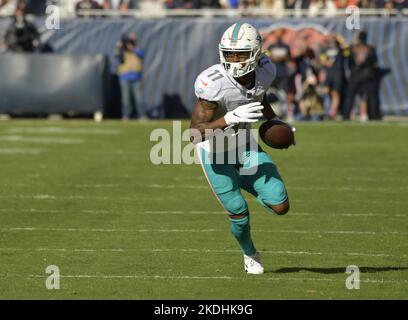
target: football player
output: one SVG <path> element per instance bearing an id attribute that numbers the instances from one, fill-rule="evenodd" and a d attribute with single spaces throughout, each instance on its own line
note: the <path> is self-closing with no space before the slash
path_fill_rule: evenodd
<path id="1" fill-rule="evenodd" d="M 190 128 L 194 132 L 199 132 L 200 136 L 192 134 L 192 138 L 205 175 L 215 195 L 227 212 L 231 223 L 231 231 L 243 251 L 245 271 L 251 274 L 261 274 L 265 271 L 260 260 L 260 254 L 256 249 L 251 237 L 248 206 L 240 190 L 245 190 L 252 194 L 262 206 L 272 213 L 280 215 L 286 214 L 289 209 L 289 200 L 285 186 L 275 164 L 268 154 L 255 142 L 256 147 L 240 148 L 240 142 L 234 144 L 236 157 L 243 160 L 235 163 L 228 161 L 214 161 L 214 154 L 225 153 L 230 153 L 229 147 L 219 150 L 214 142 L 214 136 L 209 138 L 205 130 L 223 130 L 233 128 L 231 136 L 235 135 L 238 140 L 249 146 L 254 138 L 250 131 L 251 123 L 259 121 L 261 118 L 272 119 L 277 117 L 266 99 L 265 94 L 275 77 L 275 68 L 271 60 L 261 52 L 262 41 L 259 33 L 253 26 L 247 23 L 235 23 L 227 29 L 223 35 L 219 44 L 220 63 L 212 66 L 202 72 L 197 78 L 195 84 L 195 91 L 198 101 L 193 111 Z M 257 167 L 253 174 L 242 174 L 242 167 Z M 239 135 L 245 135 L 245 139 L 238 139 Z"/>

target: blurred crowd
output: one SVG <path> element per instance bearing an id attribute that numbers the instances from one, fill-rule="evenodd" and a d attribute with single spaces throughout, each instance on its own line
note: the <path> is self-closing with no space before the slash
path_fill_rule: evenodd
<path id="1" fill-rule="evenodd" d="M 343 9 L 352 5 L 362 8 L 375 8 L 396 9 L 400 10 L 408 7 L 408 0 L 0 0 L 0 14 L 12 15 L 20 4 L 23 3 L 27 6 L 27 12 L 32 14 L 39 15 L 45 14 L 46 6 L 50 4 L 58 5 L 61 10 L 61 14 L 65 16 L 75 15 L 76 12 L 81 9 L 109 9 L 118 10 L 125 12 L 132 9 L 149 10 L 151 11 L 163 9 L 190 9 L 213 8 L 230 9 L 247 9 L 256 8 L 273 9 L 277 14 L 286 9 L 301 9 L 306 10 L 308 15 L 313 16 L 319 14 L 323 10 L 330 13 L 335 14 L 337 9 Z"/>
<path id="2" fill-rule="evenodd" d="M 4 37 L 0 43 L 0 54 L 4 51 L 17 52 L 48 52 L 53 50 L 46 44 L 41 43 L 40 33 L 33 20 L 27 13 L 27 9 L 30 9 L 25 2 L 22 1 L 17 3 L 10 26 L 5 30 Z"/>
<path id="3" fill-rule="evenodd" d="M 314 28 L 308 28 L 298 31 L 291 29 L 280 28 L 270 31 L 263 31 L 264 51 L 276 65 L 277 75 L 269 94 L 270 102 L 281 108 L 279 113 L 289 119 L 306 120 L 341 119 L 348 120 L 358 114 L 361 121 L 382 119 L 379 96 L 381 79 L 387 73 L 378 66 L 375 48 L 367 43 L 367 36 L 365 32 L 356 33 L 350 45 L 339 34 L 323 34 Z M 15 4 L 12 23 L 5 34 L 4 50 L 15 52 L 52 52 L 53 48 L 46 43 L 40 43 L 40 34 L 27 13 L 40 14 L 49 2 L 40 0 L 18 0 Z M 131 95 L 137 102 L 139 116 L 144 117 L 140 88 L 142 70 L 143 50 L 137 47 L 136 36 L 122 38 L 118 44 L 115 55 L 117 60 L 122 92 L 126 95 L 121 99 L 126 102 Z M 133 8 L 133 0 L 100 0 L 100 4 L 91 0 L 76 1 L 76 8 L 88 8 L 81 6 L 85 3 L 92 8 L 116 8 L 124 11 Z M 129 118 L 131 108 L 129 103 L 124 103 L 123 118 Z M 285 4 L 297 5 L 299 1 L 303 3 L 307 1 L 286 0 Z M 207 0 L 207 5 L 220 5 L 218 0 Z M 12 0 L 0 0 L 2 6 L 9 4 Z M 353 1 L 336 1 L 340 6 Z M 172 5 L 176 5 L 178 0 L 172 0 Z M 228 0 L 229 5 L 235 0 Z M 310 5 L 317 1 L 310 0 Z M 356 5 L 361 3 L 355 0 Z"/>
<path id="4" fill-rule="evenodd" d="M 197 9 L 205 7 L 218 8 L 261 8 L 278 10 L 291 9 L 300 9 L 309 10 L 309 14 L 317 14 L 322 9 L 326 9 L 334 11 L 338 9 L 343 9 L 349 6 L 357 6 L 361 8 L 385 8 L 390 9 L 394 8 L 399 9 L 408 8 L 408 0 L 166 0 L 165 4 L 167 8 L 195 8 Z"/>
<path id="5" fill-rule="evenodd" d="M 337 120 L 347 120 L 358 117 L 360 121 L 375 120 L 382 120 L 379 95 L 381 79 L 385 74 L 378 64 L 375 48 L 367 43 L 367 34 L 363 31 L 355 34 L 350 46 L 340 34 L 329 34 L 325 35 L 311 29 L 303 31 L 303 35 L 288 29 L 277 29 L 264 35 L 266 45 L 265 52 L 276 65 L 277 76 L 269 94 L 269 100 L 279 115 L 286 116 L 287 120 L 313 120 L 318 121 L 326 119 Z"/>

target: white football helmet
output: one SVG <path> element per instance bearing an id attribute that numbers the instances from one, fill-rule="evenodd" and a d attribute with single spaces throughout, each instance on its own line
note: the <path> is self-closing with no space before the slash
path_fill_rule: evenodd
<path id="1" fill-rule="evenodd" d="M 253 26 L 247 23 L 235 23 L 226 30 L 223 35 L 219 44 L 220 61 L 229 76 L 236 78 L 240 77 L 256 69 L 260 58 L 262 41 L 259 33 Z M 238 62 L 227 62 L 226 55 L 232 52 L 248 52 L 248 57 L 246 60 Z"/>

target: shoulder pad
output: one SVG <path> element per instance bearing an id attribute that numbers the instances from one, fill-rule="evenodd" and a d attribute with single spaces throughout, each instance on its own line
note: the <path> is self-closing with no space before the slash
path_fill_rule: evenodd
<path id="1" fill-rule="evenodd" d="M 267 82 L 269 82 L 269 86 L 272 83 L 276 76 L 276 69 L 275 65 L 270 58 L 264 55 L 262 55 L 259 62 L 259 68 L 261 68 L 264 75 L 265 75 L 266 79 L 268 79 Z"/>
<path id="2" fill-rule="evenodd" d="M 198 98 L 204 99 L 210 101 L 220 101 L 221 85 L 221 80 L 224 76 L 217 68 L 211 67 L 202 72 L 197 78 L 194 85 L 195 93 Z"/>

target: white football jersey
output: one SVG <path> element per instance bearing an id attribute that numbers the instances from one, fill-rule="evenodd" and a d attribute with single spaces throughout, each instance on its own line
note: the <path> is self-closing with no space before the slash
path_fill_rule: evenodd
<path id="1" fill-rule="evenodd" d="M 276 75 L 276 69 L 272 61 L 262 53 L 258 64 L 260 65 L 255 69 L 255 86 L 251 89 L 247 89 L 232 78 L 227 76 L 226 72 L 221 64 L 214 65 L 203 71 L 197 78 L 195 82 L 195 93 L 198 98 L 217 103 L 217 108 L 215 113 L 214 120 L 223 117 L 226 113 L 235 109 L 239 106 L 253 102 L 262 102 L 264 96 L 266 92 L 270 87 Z M 238 141 L 246 141 L 247 144 L 252 137 L 250 133 L 251 123 L 242 123 L 234 127 L 235 131 L 239 129 L 248 129 L 240 133 L 246 135 L 246 139 L 238 139 Z M 211 140 L 207 140 L 203 146 L 208 150 Z"/>

